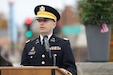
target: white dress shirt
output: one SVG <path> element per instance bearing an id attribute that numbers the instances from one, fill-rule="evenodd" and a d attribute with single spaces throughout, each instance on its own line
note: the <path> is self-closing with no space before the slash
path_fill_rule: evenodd
<path id="1" fill-rule="evenodd" d="M 43 36 L 41 34 L 40 37 L 41 44 L 43 44 Z M 48 40 L 49 40 L 53 33 L 50 34 L 46 36 L 48 36 Z"/>

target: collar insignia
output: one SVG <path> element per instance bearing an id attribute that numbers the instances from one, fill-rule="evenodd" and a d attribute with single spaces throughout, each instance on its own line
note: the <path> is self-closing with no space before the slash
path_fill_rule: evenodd
<path id="1" fill-rule="evenodd" d="M 54 42 L 55 42 L 55 38 L 53 38 L 49 41 Z"/>
<path id="2" fill-rule="evenodd" d="M 39 39 L 37 39 L 35 43 L 36 44 L 38 44 L 39 43 Z"/>
<path id="3" fill-rule="evenodd" d="M 42 6 L 38 9 L 41 11 L 45 11 L 45 7 L 43 6 Z"/>
<path id="4" fill-rule="evenodd" d="M 62 39 L 67 40 L 68 40 L 70 39 L 64 38 Z"/>

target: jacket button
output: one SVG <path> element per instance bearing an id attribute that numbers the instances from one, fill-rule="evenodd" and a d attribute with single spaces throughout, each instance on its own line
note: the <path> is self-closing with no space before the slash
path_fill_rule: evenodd
<path id="1" fill-rule="evenodd" d="M 43 53 L 42 58 L 45 58 L 45 55 Z"/>
<path id="2" fill-rule="evenodd" d="M 40 62 L 43 64 L 45 64 L 45 61 Z"/>
<path id="3" fill-rule="evenodd" d="M 30 56 L 30 58 L 33 58 L 33 56 Z"/>

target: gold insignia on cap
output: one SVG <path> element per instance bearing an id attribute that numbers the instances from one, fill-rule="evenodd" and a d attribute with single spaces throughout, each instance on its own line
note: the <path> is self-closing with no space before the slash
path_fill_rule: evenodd
<path id="1" fill-rule="evenodd" d="M 30 42 L 30 40 L 27 40 L 26 43 Z"/>
<path id="2" fill-rule="evenodd" d="M 68 40 L 70 39 L 64 38 L 62 39 L 67 40 Z"/>
<path id="3" fill-rule="evenodd" d="M 41 11 L 45 11 L 45 7 L 43 6 L 41 6 L 39 10 Z"/>

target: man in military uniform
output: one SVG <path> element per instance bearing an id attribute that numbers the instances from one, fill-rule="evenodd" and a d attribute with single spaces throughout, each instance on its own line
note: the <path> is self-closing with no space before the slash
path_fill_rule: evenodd
<path id="1" fill-rule="evenodd" d="M 53 8 L 49 6 L 45 5 L 40 5 L 36 6 L 34 10 L 36 17 L 37 20 L 39 25 L 38 24 L 38 29 L 40 33 L 39 37 L 33 40 L 31 40 L 27 41 L 23 51 L 21 63 L 21 65 L 28 66 L 57 66 L 60 68 L 61 68 L 61 70 L 70 75 L 77 75 L 77 69 L 75 63 L 74 56 L 73 58 L 72 50 L 70 46 L 70 43 L 68 39 L 63 39 L 58 37 L 53 34 L 53 30 L 55 27 L 57 22 L 60 18 L 60 14 Z M 46 43 L 43 42 L 44 36 L 46 36 L 49 43 L 49 45 L 48 44 L 44 45 L 42 45 Z M 49 46 L 49 49 L 48 51 L 46 46 Z"/>

